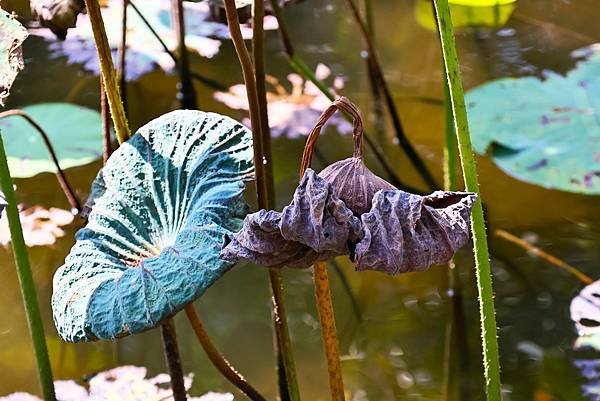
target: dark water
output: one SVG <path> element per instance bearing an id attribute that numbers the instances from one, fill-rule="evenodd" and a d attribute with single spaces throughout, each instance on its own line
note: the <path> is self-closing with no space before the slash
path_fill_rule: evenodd
<path id="1" fill-rule="evenodd" d="M 479 335 L 478 308 L 472 260 L 467 246 L 458 256 L 466 325 L 461 332 L 458 351 L 445 359 L 445 333 L 448 314 L 447 273 L 443 265 L 424 273 L 408 274 L 392 278 L 374 272 L 356 274 L 347 260 L 339 258 L 363 317 L 359 320 L 336 272 L 330 271 L 337 321 L 342 344 L 344 377 L 349 400 L 442 400 L 449 380 L 454 400 L 483 400 Z M 576 334 L 569 317 L 569 301 L 582 287 L 581 282 L 492 235 L 491 241 L 505 400 L 582 400 L 580 385 L 584 382 L 572 361 L 599 357 L 571 349 Z M 564 72 L 573 66 L 570 51 L 600 40 L 600 9 L 595 0 L 520 0 L 507 24 L 501 29 L 461 29 L 458 42 L 465 86 L 469 88 L 488 80 L 508 76 L 539 75 L 546 69 Z M 512 179 L 497 168 L 487 157 L 478 158 L 483 197 L 487 203 L 490 230 L 501 228 L 537 239 L 538 245 L 597 279 L 600 236 L 598 198 L 548 190 Z M 420 26 L 416 21 L 414 0 L 375 1 L 376 35 L 382 61 L 410 139 L 441 183 L 443 131 L 443 109 L 439 104 L 414 101 L 415 96 L 442 99 L 439 49 L 435 33 Z M 273 358 L 268 279 L 265 269 L 240 263 L 196 302 L 218 347 L 248 379 L 270 399 L 275 399 L 276 383 Z M 71 247 L 75 227 L 52 248 L 30 248 L 32 265 L 42 307 L 54 371 L 57 378 L 76 378 L 121 364 L 146 365 L 152 373 L 165 371 L 159 332 L 153 331 L 121 340 L 117 343 L 64 344 L 57 338 L 50 313 L 51 277 Z M 297 50 L 312 67 L 321 61 L 346 78 L 344 93 L 358 104 L 366 115 L 371 106 L 365 65 L 360 57 L 360 37 L 342 1 L 309 0 L 286 11 Z M 26 68 L 17 81 L 8 107 L 53 101 L 67 101 L 98 109 L 98 79 L 61 60 L 49 61 L 45 42 L 31 37 L 25 44 Z M 8 250 L 0 249 L 0 394 L 21 391 L 37 392 L 36 373 L 12 257 Z M 286 270 L 285 293 L 303 400 L 328 400 L 328 387 L 310 271 Z M 175 107 L 175 78 L 156 71 L 129 85 L 129 109 L 133 128 Z M 176 318 L 185 371 L 195 373 L 194 395 L 211 390 L 233 391 L 231 386 L 219 376 L 203 354 L 184 319 Z M 303 141 L 279 138 L 273 142 L 277 195 L 280 205 L 286 204 L 295 185 Z M 68 208 L 52 175 L 45 174 L 16 182 L 20 202 Z M 211 60 L 193 57 L 194 69 L 227 85 L 241 82 L 239 69 L 231 44 L 224 43 L 220 54 Z M 405 182 L 423 189 L 423 185 L 392 139 L 392 129 L 379 139 L 389 161 Z M 267 33 L 268 72 L 283 80 L 289 71 L 275 32 Z M 331 160 L 349 156 L 352 141 L 331 132 L 323 137 L 319 148 Z M 68 170 L 68 177 L 84 197 L 100 163 Z M 198 84 L 200 108 L 240 117 L 244 116 L 212 100 L 212 91 Z M 368 156 L 369 165 L 379 172 L 377 163 Z"/>

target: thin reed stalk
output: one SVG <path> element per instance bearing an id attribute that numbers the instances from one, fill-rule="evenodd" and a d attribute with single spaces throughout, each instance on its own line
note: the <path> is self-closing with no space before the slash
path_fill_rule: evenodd
<path id="1" fill-rule="evenodd" d="M 109 106 L 117 138 L 120 144 L 125 141 L 131 136 L 120 94 L 117 78 L 113 63 L 111 51 L 103 22 L 98 0 L 85 0 L 87 10 L 90 20 L 99 57 L 101 73 L 105 87 Z"/>
<path id="2" fill-rule="evenodd" d="M 479 298 L 485 386 L 488 401 L 501 401 L 500 367 L 491 271 L 481 196 L 473 207 L 471 226 L 473 234 L 474 252 L 476 267 L 476 278 Z M 461 79 L 454 34 L 448 0 L 434 0 L 434 4 L 441 42 L 443 58 L 451 103 L 454 126 L 457 140 L 463 175 L 466 190 L 480 194 L 476 163 L 471 144 L 464 96 Z"/>
<path id="3" fill-rule="evenodd" d="M 26 246 L 24 240 L 15 194 L 3 142 L 0 134 L 0 187 L 5 196 L 7 203 L 6 210 L 11 236 L 11 240 L 18 278 L 33 346 L 42 393 L 45 401 L 56 401 L 52 373 L 38 301 L 35 286 L 33 279 Z"/>
<path id="4" fill-rule="evenodd" d="M 253 139 L 254 155 L 254 163 L 258 204 L 260 208 L 267 208 L 272 202 L 269 197 L 271 183 L 265 170 L 270 168 L 271 160 L 267 159 L 264 150 L 271 145 L 264 145 L 264 141 L 270 141 L 270 136 L 266 136 L 261 127 L 260 109 L 255 78 L 255 70 L 240 30 L 238 15 L 234 0 L 225 0 L 225 7 L 229 29 L 240 64 L 247 92 Z M 289 332 L 287 325 L 287 316 L 283 299 L 281 274 L 279 270 L 269 269 L 269 275 L 272 292 L 273 310 L 273 318 L 275 327 L 278 356 L 282 360 L 287 386 L 287 394 L 280 395 L 295 401 L 300 399 L 294 360 Z"/>
<path id="5" fill-rule="evenodd" d="M 178 41 L 178 56 L 179 61 L 177 65 L 179 76 L 178 90 L 177 97 L 180 103 L 180 107 L 184 109 L 197 109 L 196 93 L 191 79 L 189 63 L 189 54 L 185 42 L 185 28 L 184 15 L 183 0 L 171 0 L 172 19 L 173 25 Z"/>
<path id="6" fill-rule="evenodd" d="M 119 65 L 118 71 L 119 81 L 119 85 L 121 93 L 121 99 L 123 103 L 123 107 L 126 115 L 127 115 L 127 91 L 126 68 L 127 39 L 127 31 L 128 15 L 127 11 L 128 5 L 128 0 L 122 0 L 122 15 L 121 34 L 121 38 L 118 51 Z"/>
<path id="7" fill-rule="evenodd" d="M 188 304 L 185 308 L 186 315 L 199 341 L 208 357 L 213 364 L 222 375 L 253 401 L 267 401 L 254 387 L 250 385 L 242 375 L 236 371 L 234 367 L 229 362 L 217 349 L 214 345 L 205 329 L 197 310 L 193 304 Z"/>
<path id="8" fill-rule="evenodd" d="M 177 341 L 175 326 L 171 318 L 161 325 L 161 332 L 165 355 L 169 372 L 174 401 L 187 401 L 187 396 L 184 382 L 183 371 Z"/>

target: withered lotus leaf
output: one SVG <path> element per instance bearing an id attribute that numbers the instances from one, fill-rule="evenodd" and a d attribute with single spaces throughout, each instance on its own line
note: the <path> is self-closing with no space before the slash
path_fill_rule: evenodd
<path id="1" fill-rule="evenodd" d="M 280 212 L 263 210 L 247 216 L 242 230 L 226 243 L 220 255 L 228 261 L 245 258 L 268 267 L 292 266 L 297 267 L 308 267 L 316 261 L 323 261 L 336 256 L 348 254 L 358 270 L 374 270 L 394 274 L 413 271 L 421 271 L 432 265 L 446 262 L 470 239 L 469 220 L 472 207 L 477 198 L 475 193 L 438 191 L 425 197 L 399 190 L 371 172 L 362 161 L 362 121 L 358 109 L 347 98 L 338 98 L 320 117 L 307 140 L 301 167 L 302 178 L 291 203 Z M 354 117 L 354 157 L 333 163 L 318 175 L 309 167 L 320 130 L 338 108 Z"/>
<path id="2" fill-rule="evenodd" d="M 234 261 L 242 257 L 267 267 L 280 267 L 286 265 L 292 267 L 307 267 L 318 261 L 350 253 L 349 245 L 357 240 L 360 228 L 360 222 L 338 197 L 334 193 L 332 187 L 312 170 L 308 169 L 296 191 L 290 205 L 285 207 L 282 212 L 261 210 L 245 217 L 243 229 L 229 238 L 220 256 L 224 259 Z"/>

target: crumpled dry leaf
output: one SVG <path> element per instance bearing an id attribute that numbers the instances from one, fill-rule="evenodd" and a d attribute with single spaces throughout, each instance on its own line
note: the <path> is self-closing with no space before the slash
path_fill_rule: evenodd
<path id="1" fill-rule="evenodd" d="M 317 175 L 313 170 L 308 169 L 295 192 L 291 205 L 285 207 L 282 212 L 262 210 L 245 217 L 243 229 L 230 238 L 226 238 L 226 245 L 221 253 L 221 257 L 226 260 L 234 261 L 242 257 L 268 267 L 307 267 L 318 261 L 349 253 L 348 244 L 356 241 L 359 234 L 359 221 L 334 193 L 330 185 Z"/>
<path id="2" fill-rule="evenodd" d="M 27 30 L 16 20 L 14 16 L 0 9 L 0 105 L 4 106 L 4 100 L 8 97 L 10 89 L 17 75 L 24 67 L 21 45 L 28 35 Z"/>
<path id="3" fill-rule="evenodd" d="M 280 84 L 276 78 L 267 76 L 267 80 L 274 89 L 267 92 L 269 124 L 273 138 L 284 136 L 292 139 L 308 135 L 313 127 L 313 122 L 318 118 L 322 111 L 329 106 L 330 101 L 311 81 L 305 81 L 297 74 L 290 74 L 286 77 L 291 84 L 291 91 L 289 91 Z M 215 92 L 214 98 L 233 109 L 242 110 L 249 110 L 245 85 L 237 84 L 229 88 L 228 92 Z M 335 115 L 328 120 L 327 125 L 334 126 L 340 134 L 344 135 L 352 133 L 352 125 L 341 116 Z M 331 70 L 323 64 L 317 64 L 315 75 L 321 80 L 327 79 L 331 74 Z M 344 83 L 343 78 L 338 76 L 333 79 L 333 87 L 338 90 L 343 89 Z M 244 122 L 248 127 L 251 123 L 247 118 Z"/>
<path id="4" fill-rule="evenodd" d="M 151 378 L 146 378 L 147 371 L 145 367 L 127 366 L 121 366 L 95 375 L 89 380 L 87 388 L 72 380 L 59 380 L 54 382 L 57 401 L 111 401 L 115 400 L 142 401 L 154 400 L 173 401 L 172 392 L 168 387 L 170 383 L 170 377 L 166 374 L 160 374 Z M 191 401 L 233 401 L 234 397 L 231 393 L 216 393 L 210 392 L 200 397 L 187 397 Z M 4 397 L 0 397 L 0 401 L 42 401 L 38 397 L 25 393 L 14 393 Z M 191 387 L 193 375 L 189 375 L 184 378 L 187 391 Z"/>
<path id="5" fill-rule="evenodd" d="M 28 247 L 53 245 L 57 238 L 63 237 L 65 233 L 61 227 L 67 226 L 72 223 L 74 219 L 74 215 L 69 211 L 57 208 L 46 209 L 40 206 L 35 206 L 22 210 L 19 213 L 25 242 Z M 6 246 L 10 243 L 11 237 L 6 214 L 0 217 L 0 244 Z"/>
<path id="6" fill-rule="evenodd" d="M 375 195 L 369 212 L 360 215 L 360 221 L 334 192 L 332 186 L 311 169 L 307 169 L 295 193 L 292 203 L 280 212 L 262 210 L 246 217 L 242 230 L 226 241 L 220 257 L 232 261 L 242 257 L 267 267 L 308 267 L 316 261 L 323 261 L 338 255 L 349 254 L 358 271 L 371 270 L 383 271 L 389 274 L 423 270 L 434 264 L 447 262 L 470 238 L 469 219 L 472 206 L 478 197 L 471 193 L 437 191 L 427 196 L 414 195 L 400 190 L 380 190 Z"/>
<path id="7" fill-rule="evenodd" d="M 37 18 L 41 25 L 48 28 L 59 38 L 64 40 L 68 29 L 75 27 L 78 15 L 85 10 L 85 4 L 84 0 L 31 0 L 30 5 L 33 15 Z"/>

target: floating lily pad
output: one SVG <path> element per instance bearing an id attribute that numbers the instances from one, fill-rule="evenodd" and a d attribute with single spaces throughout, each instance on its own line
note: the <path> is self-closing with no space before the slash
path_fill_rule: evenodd
<path id="1" fill-rule="evenodd" d="M 153 328 L 197 298 L 233 265 L 219 258 L 223 238 L 239 228 L 247 207 L 243 198 L 244 180 L 252 179 L 252 161 L 251 132 L 236 121 L 221 115 L 188 110 L 171 112 L 148 123 L 115 151 L 92 185 L 91 208 L 88 225 L 77 233 L 75 245 L 54 277 L 52 304 L 55 324 L 61 337 L 72 342 L 116 338 Z"/>
<path id="2" fill-rule="evenodd" d="M 501 79 L 484 84 L 470 91 L 466 96 L 474 150 L 483 155 L 489 150 L 496 164 L 508 174 L 518 179 L 547 188 L 587 194 L 600 194 L 600 128 L 598 110 L 600 103 L 600 53 L 596 51 L 586 60 L 581 62 L 565 76 L 550 73 L 542 80 L 535 77 Z"/>
<path id="3" fill-rule="evenodd" d="M 449 6 L 451 11 L 453 24 L 455 28 L 470 27 L 486 27 L 495 28 L 504 26 L 508 21 L 514 10 L 516 0 L 454 0 L 449 2 Z M 418 0 L 415 4 L 415 14 L 417 22 L 423 27 L 432 31 L 437 31 L 437 27 L 432 4 L 430 0 Z"/>
<path id="4" fill-rule="evenodd" d="M 100 158 L 102 150 L 102 126 L 100 114 L 96 111 L 72 104 L 64 103 L 45 103 L 26 107 L 21 109 L 34 119 L 46 132 L 59 160 L 60 167 L 64 169 L 90 163 Z M 39 133 L 30 123 L 20 116 L 15 115 L 0 119 L 0 128 L 2 132 L 10 170 L 13 177 L 23 178 L 30 177 L 43 172 L 57 172 L 48 151 Z"/>
<path id="5" fill-rule="evenodd" d="M 22 54 L 21 45 L 28 35 L 27 30 L 10 14 L 0 8 L 0 105 L 4 105 L 4 101 L 9 94 L 10 88 L 18 73 L 24 67 Z"/>

